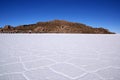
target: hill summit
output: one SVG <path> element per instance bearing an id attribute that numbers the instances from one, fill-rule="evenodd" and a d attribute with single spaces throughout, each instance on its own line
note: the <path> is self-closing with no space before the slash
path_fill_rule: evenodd
<path id="1" fill-rule="evenodd" d="M 88 26 L 84 24 L 80 23 L 70 22 L 63 20 L 52 20 L 54 21 L 41 22 L 35 23 L 37 24 L 22 25 L 14 27 L 9 25 L 7 25 L 2 28 L 0 28 L 0 32 L 3 33 L 88 33 L 95 34 L 93 33 L 98 34 L 113 34 L 115 33 L 111 32 L 107 29 L 101 28 L 103 27 L 98 28 L 94 28 L 90 26 Z"/>

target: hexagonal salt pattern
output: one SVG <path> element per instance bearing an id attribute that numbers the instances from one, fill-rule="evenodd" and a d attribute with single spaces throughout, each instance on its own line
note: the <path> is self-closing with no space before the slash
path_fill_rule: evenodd
<path id="1" fill-rule="evenodd" d="M 39 69 L 31 70 L 27 71 L 24 73 L 29 79 L 30 80 L 71 80 L 71 79 L 66 77 L 66 76 L 60 74 L 53 71 L 48 68 L 41 68 Z"/>
<path id="2" fill-rule="evenodd" d="M 75 78 L 85 73 L 86 72 L 81 69 L 73 65 L 66 63 L 68 64 L 64 63 L 58 63 L 60 64 L 56 64 L 50 67 L 52 68 L 52 69 L 62 74 L 72 78 Z"/>
<path id="3" fill-rule="evenodd" d="M 79 78 L 78 80 L 102 80 L 100 77 L 95 74 L 89 73 Z"/>
<path id="4" fill-rule="evenodd" d="M 28 62 L 24 62 L 25 67 L 28 69 L 36 68 L 50 66 L 48 65 L 56 64 L 52 61 L 47 59 L 40 59 L 40 60 Z M 32 65 L 31 66 L 31 64 L 32 64 Z"/>
<path id="5" fill-rule="evenodd" d="M 0 34 L 0 80 L 120 80 L 120 41 L 120 35 L 116 34 L 111 35 L 103 34 L 105 35 L 99 34 Z"/>

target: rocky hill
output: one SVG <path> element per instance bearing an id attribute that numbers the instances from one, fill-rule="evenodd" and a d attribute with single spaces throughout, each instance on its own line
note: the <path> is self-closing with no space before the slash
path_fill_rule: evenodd
<path id="1" fill-rule="evenodd" d="M 0 32 L 3 33 L 88 33 L 103 34 L 113 34 L 115 33 L 111 32 L 107 29 L 101 28 L 103 27 L 98 28 L 94 28 L 90 26 L 85 25 L 85 24 L 70 22 L 62 20 L 52 20 L 54 21 L 43 22 L 39 22 L 35 24 L 23 25 L 18 26 L 14 27 L 9 25 L 4 26 L 6 27 L 0 28 Z"/>

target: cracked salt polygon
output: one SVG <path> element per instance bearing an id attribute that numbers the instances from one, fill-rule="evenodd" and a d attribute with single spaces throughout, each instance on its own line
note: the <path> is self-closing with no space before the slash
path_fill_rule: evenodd
<path id="1" fill-rule="evenodd" d="M 83 76 L 76 80 L 104 80 L 102 79 L 98 76 L 94 74 L 90 73 L 87 74 Z"/>
<path id="2" fill-rule="evenodd" d="M 68 76 L 72 78 L 75 78 L 85 73 L 85 71 L 73 65 L 64 63 L 59 63 L 57 64 L 56 64 L 50 67 L 52 68 L 52 69 L 58 72 Z"/>
<path id="3" fill-rule="evenodd" d="M 43 59 L 45 57 L 40 56 L 32 55 L 28 56 L 25 56 L 21 57 L 21 61 L 23 62 L 27 62 L 32 61 Z"/>
<path id="4" fill-rule="evenodd" d="M 99 80 L 99 78 L 103 80 L 120 80 L 120 76 L 119 78 L 120 72 L 120 48 L 120 35 L 114 34 L 109 35 L 103 34 L 105 35 L 99 34 L 101 35 L 95 34 L 66 34 L 0 34 L 0 80 L 20 80 L 26 80 L 24 79 L 31 80 L 81 80 L 95 80 L 93 79 Z M 86 73 L 91 73 L 89 74 L 84 76 L 84 74 L 88 74 Z M 18 73 L 22 73 L 20 74 L 18 76 Z M 112 68 L 108 67 L 112 66 Z M 47 67 L 49 68 L 44 68 Z M 41 68 L 43 69 L 38 69 Z M 93 75 L 96 74 L 98 75 Z"/>
<path id="5" fill-rule="evenodd" d="M 41 68 L 43 69 L 38 69 L 27 71 L 24 73 L 28 78 L 30 80 L 70 80 L 72 79 L 68 78 L 63 75 L 57 73 L 53 71 L 48 68 Z"/>
<path id="6" fill-rule="evenodd" d="M 102 61 L 99 61 L 90 65 L 84 66 L 83 68 L 88 71 L 95 71 L 106 67 L 111 66 L 107 63 L 109 62 L 104 61 L 100 60 Z"/>
<path id="7" fill-rule="evenodd" d="M 41 59 L 39 60 L 27 62 L 24 62 L 25 67 L 28 69 L 36 68 L 49 66 L 50 65 L 54 64 L 56 62 L 46 59 Z"/>
<path id="8" fill-rule="evenodd" d="M 75 65 L 83 68 L 87 71 L 95 71 L 99 69 L 103 68 L 107 66 L 109 66 L 108 62 L 94 58 L 74 58 L 70 60 L 69 59 L 68 63 L 71 63 Z"/>

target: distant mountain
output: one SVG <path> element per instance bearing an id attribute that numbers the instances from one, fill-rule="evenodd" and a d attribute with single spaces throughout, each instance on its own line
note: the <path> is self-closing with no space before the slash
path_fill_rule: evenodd
<path id="1" fill-rule="evenodd" d="M 8 25 L 3 28 L 0 29 L 0 32 L 3 33 L 86 33 L 101 34 L 113 34 L 115 33 L 111 32 L 107 29 L 101 28 L 103 27 L 98 28 L 94 28 L 90 26 L 85 25 L 85 24 L 70 22 L 62 20 L 52 20 L 54 21 L 43 22 L 39 22 L 35 24 L 23 25 L 17 26 L 15 27 Z"/>

